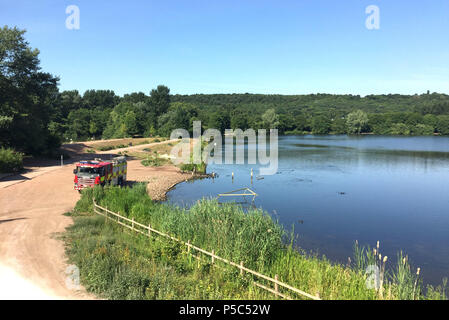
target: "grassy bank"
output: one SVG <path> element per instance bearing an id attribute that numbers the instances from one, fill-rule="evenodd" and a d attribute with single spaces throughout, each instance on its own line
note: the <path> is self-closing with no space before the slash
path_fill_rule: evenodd
<path id="1" fill-rule="evenodd" d="M 84 192 L 73 213 L 75 224 L 66 232 L 67 252 L 70 260 L 80 268 L 82 284 L 89 290 L 106 298 L 167 299 L 173 298 L 212 299 L 272 299 L 274 296 L 255 287 L 248 275 L 240 277 L 238 270 L 213 268 L 207 263 L 199 263 L 186 253 L 185 249 L 167 241 L 157 241 L 141 236 L 130 234 L 92 214 L 92 199 L 114 211 L 145 224 L 151 223 L 154 228 L 171 234 L 206 250 L 215 250 L 216 254 L 236 262 L 243 261 L 246 266 L 272 277 L 277 273 L 280 280 L 312 294 L 318 294 L 325 299 L 422 299 L 426 298 L 438 299 L 445 298 L 441 288 L 429 288 L 427 298 L 423 293 L 419 280 L 407 261 L 395 272 L 385 275 L 381 290 L 370 289 L 366 285 L 365 265 L 371 265 L 372 249 L 357 248 L 354 262 L 349 266 L 333 264 L 324 258 L 307 255 L 288 244 L 289 238 L 283 228 L 267 214 L 260 210 L 243 211 L 240 207 L 233 205 L 220 205 L 214 200 L 201 200 L 187 211 L 167 204 L 153 203 L 146 193 L 144 183 L 130 188 L 98 188 Z"/>
<path id="2" fill-rule="evenodd" d="M 80 269 L 82 283 L 86 289 L 101 298 L 112 299 L 248 299 L 269 299 L 270 295 L 251 285 L 248 278 L 237 277 L 238 272 L 213 268 L 208 263 L 199 263 L 177 244 L 150 239 L 126 232 L 115 224 L 105 223 L 105 219 L 100 216 L 76 216 L 74 225 L 69 228 L 65 238 L 68 247 L 67 252 L 72 263 L 76 264 Z"/>

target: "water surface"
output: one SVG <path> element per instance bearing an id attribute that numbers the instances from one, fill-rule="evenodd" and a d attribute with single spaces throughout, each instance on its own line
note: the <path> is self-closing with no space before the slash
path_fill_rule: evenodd
<path id="1" fill-rule="evenodd" d="M 391 137 L 369 136 L 356 137 L 340 136 L 288 136 L 279 138 L 279 168 L 277 174 L 258 180 L 258 165 L 208 165 L 208 172 L 218 172 L 218 178 L 201 180 L 181 184 L 168 194 L 169 201 L 181 205 L 191 205 L 195 200 L 205 197 L 215 197 L 220 193 L 248 186 L 259 195 L 254 204 L 269 212 L 291 231 L 293 226 L 300 246 L 306 250 L 325 255 L 333 261 L 346 263 L 348 256 L 352 256 L 352 248 L 355 240 L 373 246 L 380 240 L 382 255 L 389 255 L 390 263 L 399 250 L 405 251 L 415 267 L 421 267 L 425 283 L 440 284 L 442 278 L 449 275 L 449 137 Z M 250 169 L 254 168 L 254 180 L 250 178 Z M 230 176 L 233 171 L 235 175 L 234 181 Z"/>

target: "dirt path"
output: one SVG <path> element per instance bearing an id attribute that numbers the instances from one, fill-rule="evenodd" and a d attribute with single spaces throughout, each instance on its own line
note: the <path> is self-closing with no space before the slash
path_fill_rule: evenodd
<path id="1" fill-rule="evenodd" d="M 128 161 L 128 181 L 148 182 L 147 191 L 151 199 L 158 201 L 165 200 L 167 191 L 175 185 L 193 178 L 192 174 L 186 173 L 182 173 L 179 168 L 172 165 L 168 165 L 157 167 L 146 167 L 141 164 L 140 161 Z"/>
<path id="2" fill-rule="evenodd" d="M 0 263 L 4 266 L 0 270 L 1 274 L 13 270 L 17 277 L 40 288 L 42 294 L 57 298 L 79 299 L 89 297 L 82 291 L 78 292 L 68 289 L 65 284 L 66 278 L 65 272 L 67 265 L 62 241 L 56 239 L 55 233 L 63 232 L 72 222 L 71 218 L 62 214 L 71 210 L 79 197 L 78 193 L 73 191 L 72 178 L 73 180 L 72 166 L 68 165 L 47 172 L 25 181 L 0 189 Z M 17 293 L 18 287 L 22 287 L 22 282 L 16 281 L 12 283 L 0 284 L 0 296 L 7 296 L 12 293 Z M 22 297 L 30 296 L 26 285 Z"/>
<path id="3" fill-rule="evenodd" d="M 129 151 L 131 151 L 129 152 L 142 150 L 145 148 L 154 147 L 152 146 L 158 145 L 172 143 L 179 142 L 179 139 L 174 139 L 172 140 L 167 140 L 160 142 L 155 142 L 146 144 L 142 144 L 134 146 L 130 146 L 125 148 L 121 148 L 113 150 L 105 151 L 99 151 L 98 154 L 107 154 L 112 152 L 116 153 L 120 152 Z M 87 142 L 86 145 L 88 145 Z"/>
<path id="4" fill-rule="evenodd" d="M 58 233 L 62 233 L 72 222 L 72 218 L 62 215 L 66 212 L 71 211 L 80 196 L 73 188 L 73 163 L 62 167 L 53 165 L 41 167 L 37 166 L 25 174 L 20 175 L 0 181 L 0 295 L 2 299 L 8 298 L 57 299 L 81 299 L 92 298 L 83 289 L 76 291 L 66 286 L 67 276 L 65 272 L 68 266 L 65 255 L 63 242 L 58 239 Z M 192 178 L 191 174 L 181 173 L 179 169 L 173 166 L 151 167 L 144 167 L 139 160 L 128 161 L 128 180 L 135 181 L 149 181 L 148 191 L 152 199 L 163 199 L 167 190 L 175 184 Z M 145 145 L 135 146 L 144 149 Z"/>

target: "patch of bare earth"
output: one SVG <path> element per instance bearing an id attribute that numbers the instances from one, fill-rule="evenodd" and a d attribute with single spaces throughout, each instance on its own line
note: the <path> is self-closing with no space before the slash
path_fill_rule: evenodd
<path id="1" fill-rule="evenodd" d="M 63 241 L 57 237 L 74 221 L 69 217 L 63 214 L 72 210 L 80 196 L 73 188 L 73 165 L 58 166 L 59 159 L 54 159 L 50 161 L 37 161 L 26 168 L 26 172 L 18 175 L 5 177 L 0 181 L 0 295 L 1 299 L 14 298 L 86 299 L 94 298 L 81 288 L 76 290 L 66 284 L 68 262 L 65 255 L 65 250 Z M 128 164 L 128 180 L 148 182 L 148 193 L 153 200 L 164 200 L 168 190 L 176 184 L 193 178 L 192 174 L 181 172 L 179 168 L 172 165 L 156 167 L 144 167 L 139 160 L 130 160 Z M 82 143 L 64 145 L 64 149 L 71 154 L 71 162 L 84 158 L 89 159 L 98 155 L 82 153 L 86 145 Z M 153 144 L 129 147 L 134 151 L 143 148 L 158 145 Z M 112 142 L 119 144 L 121 140 L 116 140 Z"/>
<path id="2" fill-rule="evenodd" d="M 172 165 L 168 165 L 156 167 L 144 167 L 139 160 L 133 160 L 128 162 L 128 174 L 127 179 L 131 181 L 144 182 L 148 182 L 147 191 L 151 199 L 157 201 L 166 200 L 166 193 L 177 184 L 188 180 L 194 178 L 191 173 L 184 173 L 178 168 Z"/>

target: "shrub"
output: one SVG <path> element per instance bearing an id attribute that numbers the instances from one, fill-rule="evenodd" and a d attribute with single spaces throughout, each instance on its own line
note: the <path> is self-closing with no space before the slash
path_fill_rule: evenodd
<path id="1" fill-rule="evenodd" d="M 391 128 L 390 130 L 390 134 L 393 135 L 408 135 L 410 134 L 410 130 L 406 124 L 402 123 L 394 123 Z"/>
<path id="2" fill-rule="evenodd" d="M 98 150 L 103 151 L 107 151 L 116 149 L 125 148 L 129 146 L 124 144 L 120 144 L 118 145 L 111 145 L 98 147 Z"/>
<path id="3" fill-rule="evenodd" d="M 149 157 L 148 158 L 141 161 L 142 165 L 147 166 L 161 166 L 162 164 L 162 160 L 160 159 L 157 156 L 153 158 Z"/>
<path id="4" fill-rule="evenodd" d="M 416 135 L 424 136 L 425 135 L 433 135 L 434 133 L 434 129 L 432 126 L 423 124 L 418 124 L 414 127 L 413 132 L 413 134 Z"/>
<path id="5" fill-rule="evenodd" d="M 23 168 L 23 153 L 17 152 L 13 149 L 9 148 L 2 148 L 4 147 L 0 148 L 0 173 L 3 173 L 16 172 Z"/>
<path id="6" fill-rule="evenodd" d="M 200 164 L 196 164 L 190 163 L 182 164 L 180 168 L 181 168 L 182 171 L 189 172 L 194 172 L 202 174 L 205 174 L 206 172 L 206 168 L 207 166 L 205 162 L 201 162 Z"/>

